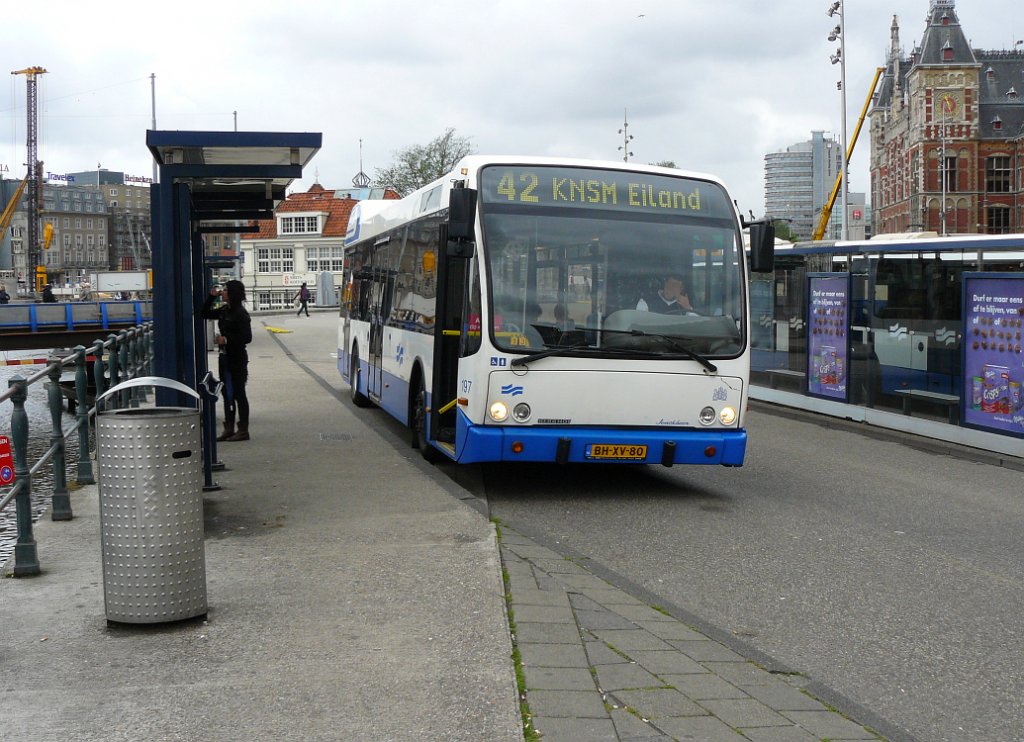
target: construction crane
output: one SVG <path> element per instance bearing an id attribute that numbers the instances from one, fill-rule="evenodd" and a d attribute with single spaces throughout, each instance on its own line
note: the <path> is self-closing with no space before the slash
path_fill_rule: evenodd
<path id="1" fill-rule="evenodd" d="M 39 264 L 40 234 L 39 223 L 42 200 L 42 163 L 38 161 L 38 122 L 37 79 L 39 75 L 47 73 L 47 69 L 37 66 L 11 72 L 12 75 L 25 75 L 27 90 L 27 152 L 28 208 L 27 267 L 36 291 L 41 290 L 41 284 L 45 282 L 45 267 L 41 272 Z"/>
<path id="2" fill-rule="evenodd" d="M 9 225 L 28 182 L 28 175 L 21 182 L 15 191 L 13 195 L 0 216 L 0 233 L 3 233 Z"/>
<path id="3" fill-rule="evenodd" d="M 844 164 L 839 173 L 827 204 L 822 207 L 819 221 L 812 235 L 812 240 L 819 240 L 823 238 L 830 220 L 832 211 L 844 177 L 843 170 L 847 166 Z M 846 153 L 845 164 L 849 163 L 861 129 L 879 80 L 885 68 L 876 68 L 876 72 L 871 86 Z"/>

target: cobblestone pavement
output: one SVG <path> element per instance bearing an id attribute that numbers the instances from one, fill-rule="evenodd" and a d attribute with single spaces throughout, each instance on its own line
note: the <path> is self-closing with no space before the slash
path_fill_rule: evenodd
<path id="1" fill-rule="evenodd" d="M 501 526 L 501 555 L 506 575 L 515 644 L 520 656 L 532 725 L 545 742 L 565 740 L 609 741 L 682 740 L 777 742 L 811 742 L 815 740 L 879 740 L 883 738 L 827 706 L 805 690 L 802 676 L 772 673 L 662 611 L 641 602 L 581 566 L 508 527 Z"/>

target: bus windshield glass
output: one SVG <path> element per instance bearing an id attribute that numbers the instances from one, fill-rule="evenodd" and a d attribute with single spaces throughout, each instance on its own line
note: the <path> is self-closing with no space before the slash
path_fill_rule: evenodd
<path id="1" fill-rule="evenodd" d="M 482 250 L 489 279 L 490 312 L 489 329 L 496 347 L 507 351 L 528 353 L 565 348 L 565 353 L 681 357 L 687 352 L 722 358 L 740 355 L 745 343 L 743 276 L 737 219 L 724 188 L 710 181 L 638 172 L 562 167 L 494 165 L 481 172 Z"/>

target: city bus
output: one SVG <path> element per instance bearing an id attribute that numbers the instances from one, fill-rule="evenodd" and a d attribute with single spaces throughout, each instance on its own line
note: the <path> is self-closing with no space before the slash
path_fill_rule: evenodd
<path id="1" fill-rule="evenodd" d="M 801 378 L 808 360 L 808 274 L 841 273 L 850 276 L 849 361 L 850 402 L 871 407 L 905 408 L 907 393 L 926 405 L 929 400 L 942 407 L 958 405 L 964 375 L 961 373 L 964 328 L 962 327 L 964 274 L 1024 272 L 1024 234 L 940 236 L 933 232 L 880 235 L 863 241 L 800 242 L 789 246 L 776 246 L 774 274 L 752 277 L 752 311 L 756 330 L 752 339 L 754 380 L 788 369 L 793 379 Z M 1016 356 L 1019 353 L 1020 337 L 1006 338 Z M 779 379 L 763 378 L 770 385 Z"/>
<path id="2" fill-rule="evenodd" d="M 361 201 L 352 211 L 345 240 L 345 267 L 338 339 L 338 367 L 357 406 L 377 405 L 410 428 L 412 443 L 429 460 L 551 462 L 587 462 L 742 465 L 746 446 L 745 416 L 750 368 L 747 279 L 742 218 L 721 181 L 711 176 L 633 163 L 475 155 L 464 158 L 452 173 L 397 201 Z M 770 270 L 773 231 L 769 223 L 751 224 L 751 269 Z M 690 308 L 677 299 L 672 313 L 654 311 L 640 300 L 670 293 L 670 279 L 688 294 Z"/>

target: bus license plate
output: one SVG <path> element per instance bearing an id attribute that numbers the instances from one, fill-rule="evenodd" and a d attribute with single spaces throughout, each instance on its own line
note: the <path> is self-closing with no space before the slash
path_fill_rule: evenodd
<path id="1" fill-rule="evenodd" d="M 647 445 L 592 444 L 589 444 L 585 450 L 586 458 L 590 459 L 613 460 L 644 460 L 647 456 Z"/>

